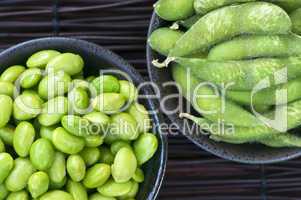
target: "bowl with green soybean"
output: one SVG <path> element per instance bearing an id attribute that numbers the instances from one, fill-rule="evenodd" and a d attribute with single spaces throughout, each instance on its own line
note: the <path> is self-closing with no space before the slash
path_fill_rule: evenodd
<path id="1" fill-rule="evenodd" d="M 155 5 L 148 32 L 147 56 L 148 70 L 150 78 L 159 88 L 163 102 L 162 109 L 168 117 L 171 123 L 179 127 L 181 133 L 199 147 L 219 157 L 238 162 L 250 164 L 263 164 L 279 162 L 295 158 L 301 156 L 299 128 L 301 122 L 298 114 L 294 114 L 289 110 L 299 111 L 301 90 L 291 88 L 300 88 L 298 75 L 301 71 L 297 66 L 293 74 L 288 73 L 288 80 L 287 84 L 272 85 L 264 91 L 257 93 L 254 99 L 255 111 L 265 116 L 272 116 L 276 108 L 284 102 L 275 102 L 275 89 L 288 89 L 288 127 L 283 134 L 268 128 L 260 122 L 255 114 L 250 111 L 250 92 L 254 86 L 267 76 L 272 77 L 261 70 L 275 68 L 268 63 L 278 62 L 278 69 L 282 69 L 287 64 L 291 69 L 296 66 L 294 61 L 294 67 L 289 66 L 293 59 L 299 60 L 301 41 L 300 33 L 292 25 L 298 26 L 294 15 L 290 13 L 301 5 L 288 2 L 281 3 L 269 1 L 255 2 L 251 0 L 234 1 L 215 1 L 193 0 L 189 1 L 177 0 L 173 1 L 165 0 L 159 0 Z M 198 84 L 206 81 L 218 85 L 218 91 L 220 96 L 220 83 L 239 82 L 227 91 L 224 103 L 226 109 L 220 119 L 218 114 L 202 114 L 206 108 L 215 108 L 220 113 L 216 105 L 222 105 L 220 100 L 196 98 L 190 96 Z M 265 23 L 261 23 L 256 27 L 249 27 L 253 19 L 249 18 L 252 11 L 270 18 Z M 230 136 L 219 131 L 228 128 L 227 123 L 234 125 L 235 132 Z M 211 95 L 216 93 L 207 87 L 202 90 L 197 90 L 198 95 Z M 259 10 L 270 7 L 270 14 Z M 264 67 L 252 70 L 267 60 Z M 235 74 L 235 70 L 242 72 L 247 69 L 245 74 L 239 73 Z M 276 13 L 280 16 L 277 20 L 272 16 Z M 270 29 L 269 23 L 277 25 Z M 228 21 L 225 26 L 221 21 Z M 282 46 L 274 41 L 281 41 Z M 239 18 L 232 18 L 233 14 Z M 250 23 L 243 23 L 251 19 Z M 188 81 L 192 85 L 185 85 Z M 234 70 L 229 72 L 229 67 Z M 228 29 L 232 31 L 222 31 Z M 202 49 L 206 49 L 205 54 Z"/>
<path id="2" fill-rule="evenodd" d="M 53 37 L 31 40 L 14 46 L 1 53 L 0 101 L 2 111 L 0 119 L 0 199 L 21 198 L 36 198 L 44 200 L 57 199 L 73 200 L 98 199 L 144 199 L 151 200 L 156 199 L 164 177 L 167 157 L 167 144 L 166 137 L 161 130 L 162 117 L 154 111 L 157 105 L 151 99 L 139 99 L 138 96 L 153 94 L 151 90 L 147 87 L 138 90 L 138 84 L 144 82 L 140 74 L 126 61 L 114 53 L 100 46 L 86 41 L 60 37 Z"/>

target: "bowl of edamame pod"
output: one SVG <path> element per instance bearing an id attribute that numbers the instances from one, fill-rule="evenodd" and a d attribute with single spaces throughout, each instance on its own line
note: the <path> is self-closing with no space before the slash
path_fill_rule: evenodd
<path id="1" fill-rule="evenodd" d="M 138 91 L 138 84 L 145 80 L 124 60 L 110 51 L 95 44 L 80 40 L 67 38 L 53 37 L 33 40 L 19 44 L 6 50 L 0 54 L 0 109 L 0 199 L 81 200 L 96 200 L 105 199 L 112 200 L 155 199 L 159 191 L 163 178 L 165 170 L 167 147 L 166 139 L 159 128 L 162 117 L 158 114 L 149 113 L 156 107 L 150 99 L 142 100 L 137 96 L 150 94 L 150 90 L 146 87 Z"/>
<path id="2" fill-rule="evenodd" d="M 147 53 L 148 69 L 151 80 L 159 86 L 162 98 L 165 102 L 162 108 L 173 123 L 177 125 L 185 136 L 200 147 L 220 157 L 234 161 L 253 164 L 272 163 L 295 158 L 301 155 L 301 138 L 299 128 L 301 124 L 300 114 L 301 94 L 300 86 L 301 64 L 300 60 L 301 50 L 300 22 L 301 18 L 301 2 L 288 0 L 279 1 L 273 0 L 260 1 L 252 0 L 233 0 L 229 1 L 213 0 L 158 0 L 154 6 L 154 11 L 150 24 L 148 38 Z M 274 118 L 280 109 L 286 111 L 279 114 L 280 118 Z M 257 87 L 266 80 L 268 85 Z M 287 93 L 279 94 L 280 90 Z"/>

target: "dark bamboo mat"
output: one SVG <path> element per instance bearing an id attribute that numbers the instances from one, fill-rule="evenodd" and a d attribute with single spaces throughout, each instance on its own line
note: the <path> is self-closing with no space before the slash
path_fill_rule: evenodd
<path id="1" fill-rule="evenodd" d="M 32 0 L 0 0 L 0 50 L 4 49 L 20 42 L 35 38 L 51 36 L 62 36 L 78 38 L 94 42 L 104 46 L 116 52 L 131 62 L 141 74 L 147 77 L 145 58 L 146 35 L 154 1 L 149 0 Z M 301 199 L 301 159 L 294 160 L 275 165 L 243 165 L 223 160 L 209 154 L 198 148 L 182 136 L 169 136 L 169 158 L 165 181 L 159 197 L 160 200 L 243 200 L 294 200 Z"/>

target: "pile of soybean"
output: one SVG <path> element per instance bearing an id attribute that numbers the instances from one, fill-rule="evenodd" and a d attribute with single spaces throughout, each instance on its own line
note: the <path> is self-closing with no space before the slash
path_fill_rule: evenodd
<path id="1" fill-rule="evenodd" d="M 112 75 L 91 76 L 85 79 L 83 76 L 84 62 L 81 56 L 71 53 L 63 53 L 53 50 L 42 50 L 32 55 L 26 62 L 27 67 L 19 65 L 9 67 L 0 75 L 0 199 L 17 200 L 37 199 L 44 200 L 134 200 L 141 184 L 144 180 L 143 164 L 152 158 L 158 148 L 158 142 L 156 136 L 148 132 L 152 126 L 149 114 L 144 106 L 137 101 L 138 91 L 132 82 L 118 79 Z"/>
<path id="2" fill-rule="evenodd" d="M 180 117 L 191 120 L 210 133 L 210 138 L 218 142 L 224 142 L 233 144 L 258 143 L 277 148 L 288 147 L 301 147 L 301 138 L 295 131 L 301 124 L 301 1 L 287 0 L 269 0 L 263 1 L 245 0 L 160 0 L 154 6 L 156 14 L 164 20 L 165 27 L 160 27 L 154 31 L 149 38 L 148 42 L 152 49 L 167 58 L 161 64 L 158 59 L 153 61 L 153 65 L 160 68 L 172 65 L 172 76 L 179 86 L 181 93 L 203 117 L 199 117 L 186 113 L 181 113 Z M 287 90 L 287 93 L 280 93 Z"/>

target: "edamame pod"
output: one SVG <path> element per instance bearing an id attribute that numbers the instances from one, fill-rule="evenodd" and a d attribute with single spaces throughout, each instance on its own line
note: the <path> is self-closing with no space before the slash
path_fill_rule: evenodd
<path id="1" fill-rule="evenodd" d="M 292 24 L 290 19 L 286 12 L 276 5 L 264 2 L 254 2 L 238 5 L 225 7 L 212 12 L 203 17 L 189 30 L 185 33 L 170 52 L 168 57 L 185 56 L 206 50 L 211 46 L 215 44 L 238 35 L 243 34 L 287 34 L 291 29 Z M 219 23 L 222 21 L 226 22 L 228 23 Z M 256 12 L 256 15 L 251 14 Z"/>
<path id="2" fill-rule="evenodd" d="M 49 71 L 55 71 L 53 72 L 61 71 L 61 70 L 65 72 L 71 76 L 75 75 L 79 73 L 83 70 L 84 64 L 84 62 L 81 56 L 71 53 L 64 53 L 57 56 L 53 59 L 49 61 L 46 67 L 46 70 Z"/>
<path id="3" fill-rule="evenodd" d="M 83 159 L 84 160 L 86 165 L 89 166 L 91 166 L 98 162 L 100 158 L 100 150 L 96 147 L 85 147 L 79 154 Z"/>
<path id="4" fill-rule="evenodd" d="M 15 165 L 13 169 L 5 181 L 5 185 L 8 190 L 12 192 L 16 192 L 21 190 L 25 188 L 30 177 L 34 172 L 34 168 L 31 163 L 28 159 L 21 158 L 17 158 L 15 161 Z"/>
<path id="5" fill-rule="evenodd" d="M 174 65 L 172 69 L 173 79 L 179 84 L 180 88 L 180 92 L 185 96 L 187 100 L 191 102 L 193 107 L 204 116 L 204 117 L 216 122 L 219 121 L 223 121 L 227 124 L 233 124 L 238 126 L 251 127 L 261 125 L 261 122 L 254 116 L 249 112 L 238 105 L 230 101 L 223 99 L 222 98 L 216 88 L 209 84 L 204 84 L 192 75 L 190 75 L 188 70 L 182 66 Z M 241 113 L 238 117 L 237 113 Z"/>
<path id="6" fill-rule="evenodd" d="M 114 113 L 119 112 L 124 105 L 126 101 L 126 99 L 122 94 L 116 93 L 102 93 L 93 100 L 93 107 L 96 111 L 100 111 L 104 113 Z"/>
<path id="7" fill-rule="evenodd" d="M 18 79 L 21 82 L 19 82 L 22 88 L 30 88 L 36 86 L 41 79 L 42 77 L 42 72 L 41 70 L 36 68 L 31 68 L 33 69 L 28 69 L 23 72 Z"/>
<path id="8" fill-rule="evenodd" d="M 52 166 L 54 160 L 55 154 L 54 148 L 53 147 L 50 141 L 46 139 L 40 138 L 33 143 L 30 150 L 30 159 L 32 164 L 35 168 L 39 170 L 44 171 L 48 169 Z"/>
<path id="9" fill-rule="evenodd" d="M 27 157 L 29 154 L 29 152 L 35 137 L 35 130 L 31 123 L 24 121 L 25 122 L 21 122 L 16 128 L 15 133 L 13 139 L 13 146 L 16 153 L 21 157 Z"/>
<path id="10" fill-rule="evenodd" d="M 0 129 L 0 137 L 5 144 L 12 146 L 13 144 L 13 140 L 15 129 L 15 128 L 9 125 L 6 126 L 1 128 Z"/>
<path id="11" fill-rule="evenodd" d="M 12 82 L 0 81 L 0 94 L 2 95 L 6 95 L 12 98 L 13 98 L 14 94 L 15 88 L 14 84 L 10 83 Z"/>
<path id="12" fill-rule="evenodd" d="M 74 200 L 71 194 L 68 193 L 64 191 L 58 190 L 53 190 L 48 192 L 42 196 L 41 196 L 39 200 Z"/>
<path id="13" fill-rule="evenodd" d="M 251 105 L 251 104 L 256 106 L 259 105 L 278 105 L 283 104 L 297 100 L 301 98 L 301 79 L 300 78 L 293 80 L 288 82 L 288 83 L 280 85 L 276 87 L 268 88 L 261 90 L 253 94 L 253 96 L 252 96 L 252 92 L 246 91 L 228 91 L 226 92 L 226 96 L 230 99 L 244 105 Z M 287 93 L 287 95 L 286 99 L 282 97 L 277 99 L 276 98 L 276 91 L 280 91 L 284 89 Z M 251 102 L 251 97 L 252 97 L 252 101 Z"/>
<path id="14" fill-rule="evenodd" d="M 109 75 L 103 75 L 98 77 L 91 82 L 91 84 L 96 90 L 98 94 L 105 93 L 119 93 L 120 88 L 119 81 L 115 76 Z"/>
<path id="15" fill-rule="evenodd" d="M 158 146 L 158 142 L 157 138 L 154 134 L 150 133 L 144 133 L 134 142 L 133 146 L 136 157 L 139 165 L 142 165 L 152 158 L 155 153 L 157 150 Z"/>
<path id="16" fill-rule="evenodd" d="M 278 5 L 284 9 L 289 13 L 301 7 L 301 3 L 300 1 L 292 0 L 268 0 L 268 1 L 277 5 Z"/>
<path id="17" fill-rule="evenodd" d="M 112 176 L 116 183 L 123 183 L 129 181 L 133 176 L 134 175 L 137 168 L 137 160 L 135 156 L 135 155 L 131 149 L 132 148 L 122 147 L 117 153 L 115 157 L 114 162 L 111 168 L 112 172 Z"/>
<path id="18" fill-rule="evenodd" d="M 0 184 L 0 200 L 5 200 L 7 196 L 9 193 L 9 192 L 6 188 L 4 184 Z"/>
<path id="19" fill-rule="evenodd" d="M 300 8 L 296 10 L 290 14 L 291 19 L 293 24 L 293 32 L 296 33 L 300 35 L 301 33 L 301 8 Z"/>
<path id="20" fill-rule="evenodd" d="M 124 195 L 126 195 L 131 190 L 133 183 L 134 182 L 130 181 L 123 183 L 117 183 L 112 179 L 111 179 L 102 186 L 97 188 L 98 192 L 102 195 L 109 197 L 118 197 Z"/>
<path id="21" fill-rule="evenodd" d="M 14 161 L 10 154 L 6 153 L 0 153 L 0 186 L 8 176 L 13 168 L 14 164 Z"/>
<path id="22" fill-rule="evenodd" d="M 248 36 L 241 36 L 225 42 L 220 44 L 216 46 L 211 49 L 208 55 L 208 60 L 217 60 L 221 61 L 228 60 L 239 60 L 252 58 L 267 57 L 280 57 L 297 56 L 301 55 L 301 37 L 297 35 L 291 34 L 293 35 L 274 35 L 256 36 L 252 35 Z"/>
<path id="23" fill-rule="evenodd" d="M 194 8 L 197 13 L 202 15 L 206 14 L 211 11 L 219 8 L 233 4 L 240 3 L 242 3 L 255 1 L 257 0 L 195 0 L 194 3 Z"/>
<path id="24" fill-rule="evenodd" d="M 290 57 L 288 58 L 260 58 L 252 60 L 238 61 L 210 61 L 206 59 L 190 58 L 177 58 L 176 60 L 180 65 L 185 66 L 190 69 L 193 74 L 199 78 L 206 81 L 217 84 L 224 84 L 228 89 L 235 90 L 251 90 L 261 81 L 266 78 L 271 78 L 269 79 L 274 80 L 274 76 L 279 72 L 279 76 L 284 76 L 278 71 L 287 69 L 287 79 L 290 80 L 298 77 L 301 73 L 301 57 Z M 271 81 L 270 86 L 273 86 L 277 83 Z"/>
<path id="25" fill-rule="evenodd" d="M 128 113 L 135 118 L 137 123 L 138 123 L 138 131 L 141 133 L 149 131 L 151 127 L 151 120 L 149 116 L 149 114 L 146 108 L 141 104 L 137 103 L 133 103 L 128 110 Z"/>
<path id="26" fill-rule="evenodd" d="M 90 188 L 90 189 L 99 187 L 106 183 L 109 178 L 111 175 L 111 170 L 109 165 L 105 164 L 96 164 L 87 170 L 86 176 L 83 181 L 83 183 L 86 188 Z"/>
<path id="27" fill-rule="evenodd" d="M 185 20 L 182 20 L 178 22 L 179 24 L 180 25 L 187 29 L 189 29 L 203 16 L 201 15 L 195 15 Z"/>
<path id="28" fill-rule="evenodd" d="M 159 0 L 154 6 L 156 14 L 162 18 L 163 19 L 169 21 L 175 21 L 185 19 L 193 15 L 194 13 L 194 9 L 193 4 L 194 0 Z"/>
<path id="29" fill-rule="evenodd" d="M 267 146 L 277 148 L 290 147 L 294 148 L 295 147 L 301 147 L 301 139 L 300 137 L 293 134 L 287 133 L 283 133 L 275 135 L 274 135 L 264 139 L 262 139 L 259 141 L 258 142 Z"/>
<path id="30" fill-rule="evenodd" d="M 170 50 L 174 47 L 176 43 L 184 34 L 182 31 L 170 29 L 171 28 L 162 27 L 164 28 L 159 28 L 154 31 L 151 35 L 148 40 L 148 44 L 150 45 L 152 49 L 159 53 L 163 55 L 168 56 Z"/>
<path id="31" fill-rule="evenodd" d="M 43 50 L 38 52 L 37 52 L 33 54 L 33 55 L 29 57 L 26 63 L 27 67 L 30 68 L 45 68 L 48 62 L 60 54 L 61 53 L 55 50 Z"/>
<path id="32" fill-rule="evenodd" d="M 44 172 L 40 171 L 31 175 L 28 182 L 28 189 L 30 193 L 33 198 L 36 198 L 42 195 L 46 192 L 48 191 L 49 185 L 49 178 L 47 174 Z"/>
<path id="33" fill-rule="evenodd" d="M 68 74 L 63 72 L 64 71 L 59 71 L 61 72 L 50 73 L 41 80 L 38 86 L 38 92 L 39 96 L 46 100 L 49 99 L 59 96 L 63 96 L 68 90 L 69 89 L 69 85 L 71 82 L 71 78 Z"/>
<path id="34" fill-rule="evenodd" d="M 13 111 L 13 102 L 11 98 L 11 97 L 4 95 L 0 95 L 0 105 L 1 109 L 0 116 L 0 128 L 5 127 L 8 122 L 10 119 L 11 115 Z"/>
<path id="35" fill-rule="evenodd" d="M 51 167 L 48 171 L 48 176 L 49 174 L 50 181 L 52 185 L 57 185 L 60 183 L 64 182 L 64 180 L 66 177 L 66 163 L 64 154 L 60 152 L 56 152 L 55 155 L 53 163 Z"/>
<path id="36" fill-rule="evenodd" d="M 85 177 L 86 171 L 86 166 L 84 161 L 82 157 L 78 155 L 70 155 L 67 160 L 67 171 L 72 180 L 76 182 L 80 182 Z"/>
<path id="37" fill-rule="evenodd" d="M 85 146 L 85 142 L 82 138 L 72 135 L 65 130 L 64 128 L 60 127 L 59 127 L 55 129 L 53 133 L 52 141 L 55 147 L 62 152 L 68 154 L 76 154 L 80 152 L 84 147 Z"/>
<path id="38" fill-rule="evenodd" d="M 111 148 L 110 148 L 112 153 L 115 155 L 119 152 L 119 150 L 125 147 L 126 148 L 132 149 L 132 148 L 129 142 L 119 140 L 117 141 L 116 141 L 111 144 Z"/>
<path id="39" fill-rule="evenodd" d="M 72 181 L 69 180 L 67 186 L 67 191 L 72 195 L 74 200 L 88 200 L 88 195 L 85 187 L 80 183 L 79 183 Z"/>
<path id="40" fill-rule="evenodd" d="M 112 197 L 106 197 L 98 193 L 95 193 L 89 196 L 89 200 L 116 200 L 116 198 Z"/>
<path id="41" fill-rule="evenodd" d="M 74 135 L 84 137 L 90 135 L 89 130 L 89 128 L 90 124 L 88 120 L 75 115 L 66 115 L 62 118 L 61 122 L 62 126 L 66 129 L 65 130 Z"/>
<path id="42" fill-rule="evenodd" d="M 16 66 L 12 66 L 8 68 L 1 74 L 0 79 L 2 81 L 14 83 L 18 78 L 25 70 L 25 67 L 18 65 L 14 65 Z"/>
<path id="43" fill-rule="evenodd" d="M 28 193 L 24 190 L 20 191 L 18 191 L 10 193 L 7 198 L 7 200 L 29 200 L 29 196 Z"/>
<path id="44" fill-rule="evenodd" d="M 34 118 L 41 113 L 41 110 L 42 106 L 40 98 L 34 94 L 28 93 L 23 93 L 15 99 L 13 106 L 13 114 L 15 119 L 23 121 L 25 120 L 29 120 Z"/>
<path id="45" fill-rule="evenodd" d="M 41 114 L 38 116 L 38 120 L 41 125 L 46 126 L 51 126 L 56 124 L 60 122 L 62 117 L 68 112 L 68 109 L 69 103 L 67 98 L 62 96 L 61 96 L 51 99 L 43 105 L 43 109 Z"/>
<path id="46" fill-rule="evenodd" d="M 127 102 L 131 103 L 137 100 L 138 96 L 138 92 L 137 89 L 133 83 L 128 81 L 122 80 L 119 81 L 120 85 L 120 94 L 124 96 L 127 101 Z"/>

